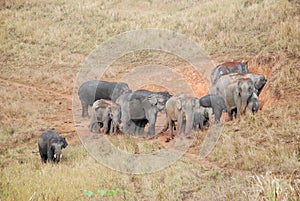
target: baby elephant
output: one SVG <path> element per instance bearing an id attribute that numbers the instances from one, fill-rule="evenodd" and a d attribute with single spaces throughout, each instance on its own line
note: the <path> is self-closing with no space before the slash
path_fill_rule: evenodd
<path id="1" fill-rule="evenodd" d="M 55 132 L 51 130 L 44 132 L 38 139 L 38 145 L 39 151 L 41 158 L 44 163 L 49 162 L 54 162 L 58 163 L 60 160 L 61 153 L 63 148 L 66 148 L 68 145 L 65 138 L 61 137 L 60 135 Z"/>
<path id="2" fill-rule="evenodd" d="M 121 109 L 119 105 L 103 99 L 102 99 L 95 101 L 92 107 L 92 118 L 89 127 L 90 132 L 92 132 L 94 127 L 96 127 L 96 131 L 100 134 L 100 129 L 103 125 L 104 129 L 104 133 L 107 134 L 110 129 L 110 134 L 114 134 L 119 131 L 119 127 L 121 116 Z"/>
<path id="3" fill-rule="evenodd" d="M 199 130 L 199 128 L 202 132 L 204 130 L 204 126 L 210 126 L 210 118 L 209 109 L 205 108 L 201 106 L 197 108 L 196 108 L 194 112 L 194 123 L 193 127 L 195 131 Z"/>
<path id="4" fill-rule="evenodd" d="M 223 111 L 227 111 L 225 102 L 222 96 L 218 95 L 208 95 L 204 96 L 199 99 L 200 105 L 200 106 L 204 107 L 208 107 L 212 108 L 212 111 L 215 116 L 215 122 L 217 123 L 219 122 Z"/>

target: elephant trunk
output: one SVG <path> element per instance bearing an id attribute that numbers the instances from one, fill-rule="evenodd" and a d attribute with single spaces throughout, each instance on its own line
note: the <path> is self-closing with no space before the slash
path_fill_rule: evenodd
<path id="1" fill-rule="evenodd" d="M 192 113 L 188 115 L 186 115 L 186 120 L 185 135 L 187 136 L 191 135 L 192 127 L 193 129 L 194 118 L 194 114 Z"/>
<path id="2" fill-rule="evenodd" d="M 56 150 L 55 153 L 54 158 L 54 160 L 57 164 L 60 160 L 61 154 L 61 148 L 60 150 Z"/>
<path id="3" fill-rule="evenodd" d="M 239 114 L 241 115 L 245 114 L 246 109 L 249 97 L 249 94 L 242 94 L 241 100 L 242 102 L 241 101 L 241 106 Z"/>

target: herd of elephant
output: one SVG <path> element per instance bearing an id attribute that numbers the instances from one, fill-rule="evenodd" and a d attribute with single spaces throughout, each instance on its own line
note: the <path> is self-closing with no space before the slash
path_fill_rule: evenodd
<path id="1" fill-rule="evenodd" d="M 248 64 L 243 62 L 226 62 L 214 68 L 211 74 L 211 86 L 207 95 L 199 99 L 192 95 L 184 93 L 173 95 L 166 91 L 162 92 L 154 92 L 146 90 L 142 90 L 132 91 L 126 83 L 122 82 L 108 82 L 96 80 L 84 82 L 79 88 L 78 93 L 82 106 L 82 117 L 88 117 L 88 106 L 92 104 L 92 116 L 89 129 L 92 133 L 94 129 L 99 132 L 103 126 L 103 133 L 117 134 L 120 130 L 120 124 L 123 123 L 122 132 L 125 134 L 143 134 L 146 125 L 148 124 L 148 138 L 152 138 L 156 136 L 155 128 L 158 112 L 165 111 L 167 119 L 161 132 L 169 130 L 169 134 L 166 140 L 168 142 L 174 137 L 173 130 L 177 129 L 177 135 L 185 134 L 185 137 L 191 137 L 191 130 L 203 130 L 204 126 L 209 126 L 210 118 L 213 113 L 214 117 L 214 123 L 218 123 L 223 112 L 227 112 L 229 121 L 246 113 L 247 108 L 253 113 L 258 111 L 260 107 L 260 103 L 258 98 L 267 81 L 264 75 L 254 74 L 248 73 Z M 60 162 L 61 150 L 68 146 L 67 140 L 54 131 L 50 130 L 43 133 L 38 139 L 38 146 L 41 158 L 43 162 Z M 177 127 L 174 125 L 177 121 Z"/>
<path id="2" fill-rule="evenodd" d="M 147 134 L 148 138 L 152 138 L 156 136 L 155 127 L 158 113 L 162 111 L 166 113 L 167 120 L 162 131 L 170 130 L 166 141 L 170 141 L 173 137 L 173 130 L 178 128 L 177 135 L 183 134 L 187 137 L 191 137 L 190 134 L 192 130 L 203 130 L 204 126 L 209 126 L 210 110 L 214 117 L 214 123 L 218 123 L 223 112 L 227 112 L 229 121 L 246 113 L 247 108 L 253 113 L 259 111 L 260 105 L 258 97 L 267 81 L 264 75 L 248 73 L 248 62 L 226 62 L 215 67 L 211 74 L 211 86 L 207 95 L 199 99 L 191 94 L 181 93 L 172 96 L 169 92 L 165 91 L 161 92 L 154 92 L 146 90 L 131 91 L 127 83 L 121 82 L 110 82 L 95 80 L 86 82 L 81 85 L 78 92 L 82 107 L 82 117 L 88 117 L 88 106 L 92 105 L 92 115 L 89 130 L 99 132 L 103 126 L 103 133 L 115 134 L 120 131 L 120 125 L 122 122 L 122 133 L 132 135 L 143 134 L 146 126 L 148 123 L 148 130 Z M 174 125 L 177 121 L 177 126 Z"/>

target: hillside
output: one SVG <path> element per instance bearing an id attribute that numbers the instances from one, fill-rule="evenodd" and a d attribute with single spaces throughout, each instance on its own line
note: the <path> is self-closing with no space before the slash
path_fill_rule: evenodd
<path id="1" fill-rule="evenodd" d="M 0 2 L 0 102 L 0 200 L 196 200 L 300 200 L 300 140 L 299 129 L 300 109 L 299 105 L 300 91 L 300 3 L 296 0 L 229 0 L 171 1 L 165 0 L 111 1 L 31 0 L 5 0 Z M 197 137 L 186 154 L 172 165 L 154 173 L 135 175 L 121 173 L 106 167 L 93 158 L 83 146 L 77 134 L 77 129 L 85 129 L 89 121 L 76 122 L 73 117 L 73 90 L 78 74 L 90 54 L 100 45 L 125 32 L 150 28 L 169 30 L 181 34 L 201 47 L 214 65 L 227 61 L 237 61 L 248 60 L 250 72 L 263 74 L 269 79 L 260 97 L 262 108 L 253 118 L 248 115 L 241 119 L 225 123 L 222 134 L 212 153 L 203 160 L 199 160 L 199 150 L 207 131 L 197 133 Z M 186 82 L 198 98 L 205 94 L 209 86 L 205 81 L 207 78 L 197 72 L 185 59 L 173 54 L 156 50 L 141 50 L 127 53 L 114 61 L 101 78 L 109 81 L 138 77 L 136 83 L 143 80 L 138 67 L 151 64 L 165 66 L 178 76 L 166 78 L 177 78 Z M 63 152 L 63 157 L 59 165 L 46 165 L 41 163 L 37 148 L 37 138 L 44 131 L 52 128 L 67 138 L 69 145 Z M 155 140 L 144 140 L 118 136 L 111 139 L 114 144 L 131 153 L 147 153 L 167 146 L 163 141 L 167 132 Z M 165 86 L 152 84 L 141 87 L 153 90 L 163 90 Z"/>

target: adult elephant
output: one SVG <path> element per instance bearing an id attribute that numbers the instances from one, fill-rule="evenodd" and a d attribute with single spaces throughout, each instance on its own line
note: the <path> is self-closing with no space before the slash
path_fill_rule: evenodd
<path id="1" fill-rule="evenodd" d="M 121 106 L 121 120 L 123 124 L 123 133 L 127 134 L 131 134 L 142 133 L 146 124 L 149 123 L 148 133 L 147 134 L 149 138 L 153 138 L 155 135 L 155 125 L 158 112 L 165 109 L 165 104 L 167 100 L 165 96 L 161 94 L 157 93 L 151 93 L 146 96 L 138 93 L 132 92 L 120 96 L 115 102 Z"/>
<path id="2" fill-rule="evenodd" d="M 95 80 L 91 80 L 93 81 L 88 81 L 82 84 L 79 89 L 78 92 L 82 107 L 82 117 L 87 117 L 88 115 L 88 105 L 92 106 L 92 105 L 96 100 L 103 99 L 110 100 L 114 103 L 120 95 L 131 92 L 131 91 L 129 87 L 126 83 L 122 82 L 110 82 Z"/>
<path id="3" fill-rule="evenodd" d="M 231 81 L 229 84 L 224 84 L 219 86 L 217 92 L 216 90 L 216 95 L 220 95 L 224 98 L 227 109 L 228 115 L 229 120 L 232 120 L 232 116 L 235 109 L 236 109 L 237 113 L 237 117 L 244 114 L 247 106 L 248 105 L 248 101 L 255 91 L 255 89 L 253 81 L 249 78 L 239 78 L 241 79 Z"/>
<path id="4" fill-rule="evenodd" d="M 185 136 L 190 137 L 190 134 L 192 130 L 194 121 L 194 109 L 198 103 L 197 98 L 191 95 L 187 94 L 182 94 L 171 97 L 167 102 L 166 105 L 166 109 L 167 117 L 169 124 L 169 135 L 166 141 L 170 141 L 173 137 L 173 132 L 174 122 L 177 121 L 178 127 L 178 135 L 185 134 Z"/>
<path id="5" fill-rule="evenodd" d="M 140 119 L 136 120 L 132 120 L 130 124 L 129 131 L 129 133 L 141 134 L 144 133 L 144 129 L 148 121 L 144 119 L 143 120 L 139 120 Z M 143 89 L 133 91 L 134 95 L 141 95 L 146 97 L 152 94 L 156 94 L 164 96 L 163 97 L 166 101 L 173 96 L 167 91 L 162 91 L 156 92 Z"/>
<path id="6" fill-rule="evenodd" d="M 212 84 L 215 84 L 220 77 L 224 75 L 235 73 L 248 73 L 248 61 L 244 62 L 225 62 L 219 65 L 214 68 L 211 74 L 211 80 Z"/>
<path id="7" fill-rule="evenodd" d="M 254 84 L 255 89 L 255 93 L 256 93 L 258 97 L 259 95 L 266 84 L 267 83 L 267 79 L 264 75 L 260 74 L 254 74 L 248 73 L 244 74 L 240 73 L 235 73 L 231 74 L 225 75 L 219 78 L 216 83 L 212 85 L 209 91 L 209 94 L 217 94 L 219 90 L 223 88 L 232 82 L 242 78 L 248 78 L 252 80 Z"/>

